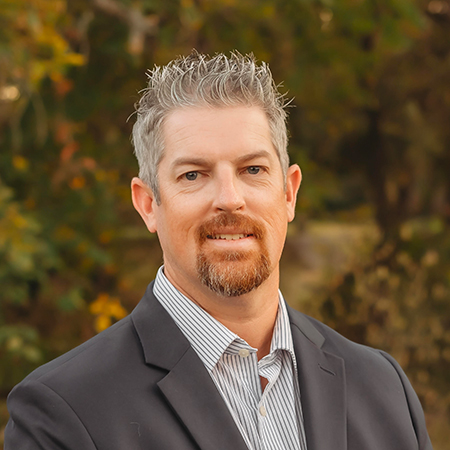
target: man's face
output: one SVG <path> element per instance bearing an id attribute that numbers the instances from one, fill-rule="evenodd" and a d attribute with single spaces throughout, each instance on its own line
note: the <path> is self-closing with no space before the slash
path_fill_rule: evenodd
<path id="1" fill-rule="evenodd" d="M 160 206 L 153 201 L 146 223 L 150 231 L 157 231 L 164 255 L 165 274 L 174 285 L 186 293 L 203 286 L 222 296 L 237 296 L 252 291 L 272 276 L 278 277 L 278 265 L 285 239 L 287 223 L 294 218 L 295 198 L 300 178 L 298 166 L 289 168 L 286 192 L 280 163 L 272 143 L 268 121 L 264 112 L 258 107 L 228 107 L 220 108 L 192 107 L 174 111 L 167 118 L 163 126 L 164 152 L 158 171 L 161 200 Z"/>

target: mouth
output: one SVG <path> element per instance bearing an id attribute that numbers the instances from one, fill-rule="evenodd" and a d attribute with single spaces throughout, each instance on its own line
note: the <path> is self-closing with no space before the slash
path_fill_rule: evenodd
<path id="1" fill-rule="evenodd" d="M 215 234 L 213 235 L 207 235 L 207 239 L 218 240 L 237 240 L 244 239 L 249 237 L 253 237 L 253 234 Z"/>
<path id="2" fill-rule="evenodd" d="M 198 243 L 200 246 L 207 242 L 214 248 L 225 249 L 227 250 L 240 248 L 245 249 L 253 247 L 258 242 L 264 242 L 264 230 L 259 222 L 244 215 L 222 213 L 212 218 L 200 225 L 198 232 Z"/>

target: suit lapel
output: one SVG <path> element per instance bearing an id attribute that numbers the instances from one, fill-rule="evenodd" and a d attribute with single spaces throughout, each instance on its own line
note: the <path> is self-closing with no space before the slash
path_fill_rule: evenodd
<path id="1" fill-rule="evenodd" d="M 146 363 L 166 369 L 169 373 L 157 383 L 165 397 L 178 417 L 183 423 L 202 450 L 228 450 L 232 448 L 236 450 L 248 450 L 229 410 L 202 362 L 173 320 L 154 296 L 151 284 L 142 300 L 132 313 L 132 319 L 141 342 L 144 352 Z"/>
<path id="2" fill-rule="evenodd" d="M 194 350 L 190 349 L 170 372 L 158 385 L 194 438 L 202 449 L 227 450 L 231 449 L 248 450 L 238 429 L 227 407 L 209 375 Z"/>
<path id="3" fill-rule="evenodd" d="M 307 446 L 308 450 L 321 450 L 325 449 L 342 450 L 347 449 L 346 396 L 346 389 L 344 363 L 342 359 L 324 351 L 321 348 L 324 342 L 324 338 L 306 317 L 289 307 L 289 312 L 294 345 L 298 367 L 302 409 L 303 413 Z"/>

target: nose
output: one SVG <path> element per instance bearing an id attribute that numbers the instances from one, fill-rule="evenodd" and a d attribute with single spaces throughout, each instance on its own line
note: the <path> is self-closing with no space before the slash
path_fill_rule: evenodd
<path id="1" fill-rule="evenodd" d="M 234 174 L 232 170 L 223 170 L 220 175 L 216 177 L 216 185 L 214 202 L 214 206 L 218 211 L 233 212 L 242 209 L 245 204 L 242 188 L 239 184 L 236 174 Z"/>

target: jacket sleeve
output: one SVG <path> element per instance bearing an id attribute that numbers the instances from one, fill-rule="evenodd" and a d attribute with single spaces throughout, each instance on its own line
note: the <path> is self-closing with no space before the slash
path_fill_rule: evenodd
<path id="1" fill-rule="evenodd" d="M 416 394 L 407 377 L 395 359 L 387 353 L 380 351 L 383 357 L 389 361 L 396 371 L 401 380 L 409 407 L 411 418 L 417 438 L 419 446 L 419 450 L 433 450 L 431 442 L 427 431 L 422 407 Z"/>
<path id="2" fill-rule="evenodd" d="M 24 381 L 14 388 L 8 398 L 8 407 L 10 414 L 10 419 L 5 430 L 4 450 L 95 450 L 96 448 L 88 432 L 74 411 L 66 401 L 50 388 L 43 384 L 35 381 Z"/>

